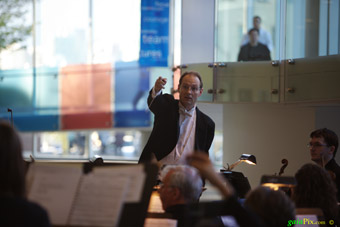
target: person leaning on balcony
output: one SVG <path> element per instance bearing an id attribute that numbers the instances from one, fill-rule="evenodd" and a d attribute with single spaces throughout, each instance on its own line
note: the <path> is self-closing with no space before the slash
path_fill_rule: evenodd
<path id="1" fill-rule="evenodd" d="M 201 77 L 199 73 L 191 71 L 183 74 L 180 79 L 178 88 L 179 94 L 179 100 L 175 100 L 173 96 L 168 94 L 162 94 L 162 90 L 167 82 L 166 78 L 159 77 L 156 81 L 154 86 L 150 91 L 148 99 L 149 109 L 154 113 L 155 117 L 153 129 L 146 145 L 143 150 L 138 163 L 150 161 L 153 155 L 161 165 L 170 164 L 186 164 L 186 156 L 194 152 L 194 150 L 201 150 L 208 153 L 210 147 L 214 138 L 215 124 L 212 119 L 200 111 L 196 106 L 197 99 L 200 97 L 203 91 L 203 85 Z"/>
<path id="2" fill-rule="evenodd" d="M 25 181 L 25 170 L 26 172 L 24 161 L 22 157 L 22 145 L 19 136 L 12 126 L 4 122 L 0 122 L 0 226 L 23 227 L 29 226 L 40 227 L 51 226 L 47 212 L 38 204 L 28 201 L 25 197 L 26 192 Z"/>
<path id="3" fill-rule="evenodd" d="M 263 44 L 259 42 L 259 30 L 255 28 L 253 28 L 248 31 L 250 41 L 246 44 L 241 47 L 238 57 L 238 61 L 260 61 L 271 60 L 270 53 L 270 52 L 266 45 Z"/>
<path id="4" fill-rule="evenodd" d="M 253 19 L 253 28 L 254 28 L 258 29 L 259 35 L 258 41 L 263 44 L 266 45 L 269 50 L 269 51 L 273 51 L 273 43 L 272 38 L 270 33 L 262 28 L 261 23 L 262 25 L 262 21 L 261 17 L 257 16 L 254 16 Z M 249 34 L 248 33 L 243 35 L 241 43 L 241 46 L 248 44 L 250 40 Z"/>

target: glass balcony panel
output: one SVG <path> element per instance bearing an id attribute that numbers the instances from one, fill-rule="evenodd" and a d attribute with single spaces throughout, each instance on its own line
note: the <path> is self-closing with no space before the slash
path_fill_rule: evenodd
<path id="1" fill-rule="evenodd" d="M 201 75 L 203 84 L 203 91 L 202 95 L 198 98 L 198 101 L 204 101 L 209 102 L 213 101 L 213 94 L 208 91 L 213 89 L 213 68 L 208 67 L 208 63 L 202 63 L 200 64 L 193 64 L 187 65 L 187 67 L 181 69 L 181 74 L 182 74 L 187 71 L 193 71 L 197 72 Z"/>
<path id="2" fill-rule="evenodd" d="M 216 68 L 217 72 L 216 93 L 217 91 L 216 101 L 221 102 L 279 102 L 279 96 L 278 92 L 279 86 L 279 66 L 272 66 L 272 62 L 266 61 L 262 61 L 260 62 L 249 62 L 245 63 L 235 62 L 227 63 L 225 67 L 220 67 Z"/>
<path id="3" fill-rule="evenodd" d="M 286 88 L 285 99 L 287 102 L 304 101 L 334 100 L 340 98 L 340 92 L 339 88 L 340 80 L 340 55 L 334 55 L 332 56 L 325 56 L 313 58 L 295 59 L 293 61 L 286 62 L 286 70 L 285 74 L 286 82 Z"/>

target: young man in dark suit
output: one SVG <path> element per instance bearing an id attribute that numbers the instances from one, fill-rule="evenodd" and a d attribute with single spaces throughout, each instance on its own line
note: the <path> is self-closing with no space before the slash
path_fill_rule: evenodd
<path id="1" fill-rule="evenodd" d="M 154 126 L 149 139 L 139 159 L 139 163 L 150 161 L 153 155 L 160 164 L 186 164 L 186 156 L 197 150 L 208 152 L 214 137 L 215 123 L 206 115 L 199 110 L 196 106 L 197 98 L 203 93 L 203 85 L 201 77 L 199 73 L 190 71 L 183 74 L 180 79 L 178 88 L 179 94 L 179 100 L 175 100 L 173 96 L 168 94 L 162 94 L 162 90 L 167 82 L 165 78 L 159 77 L 156 81 L 154 86 L 150 91 L 148 99 L 148 103 L 150 110 L 155 114 Z"/>
<path id="2" fill-rule="evenodd" d="M 335 160 L 335 156 L 337 152 L 338 146 L 338 137 L 336 133 L 329 129 L 325 128 L 321 128 L 314 131 L 310 134 L 310 142 L 308 145 L 310 151 L 311 159 L 315 163 L 328 171 L 335 182 L 338 190 L 337 195 L 338 201 L 340 201 L 340 167 Z"/>

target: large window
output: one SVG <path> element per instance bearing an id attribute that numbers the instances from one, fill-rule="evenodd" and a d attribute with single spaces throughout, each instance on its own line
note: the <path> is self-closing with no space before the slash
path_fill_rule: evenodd
<path id="1" fill-rule="evenodd" d="M 138 60 L 139 54 L 140 12 L 140 0 L 113 1 L 107 0 L 92 0 L 88 1 L 78 0 L 67 0 L 59 1 L 47 0 L 37 1 L 36 14 L 36 34 L 37 66 L 62 66 L 74 64 L 113 63 L 119 61 L 134 61 Z"/>

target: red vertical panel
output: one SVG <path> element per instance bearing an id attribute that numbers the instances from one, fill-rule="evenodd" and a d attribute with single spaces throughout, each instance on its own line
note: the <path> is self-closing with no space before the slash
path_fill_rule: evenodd
<path id="1" fill-rule="evenodd" d="M 81 113 L 62 115 L 61 119 L 62 119 L 62 130 L 78 129 L 82 129 L 101 128 L 111 128 L 113 123 L 112 119 L 114 115 L 110 112 L 96 112 L 92 113 Z"/>
<path id="2" fill-rule="evenodd" d="M 87 65 L 73 65 L 67 66 L 61 69 L 61 129 L 74 129 L 97 128 L 108 128 L 113 126 L 112 114 L 112 81 L 112 69 L 111 64 L 103 64 Z"/>

